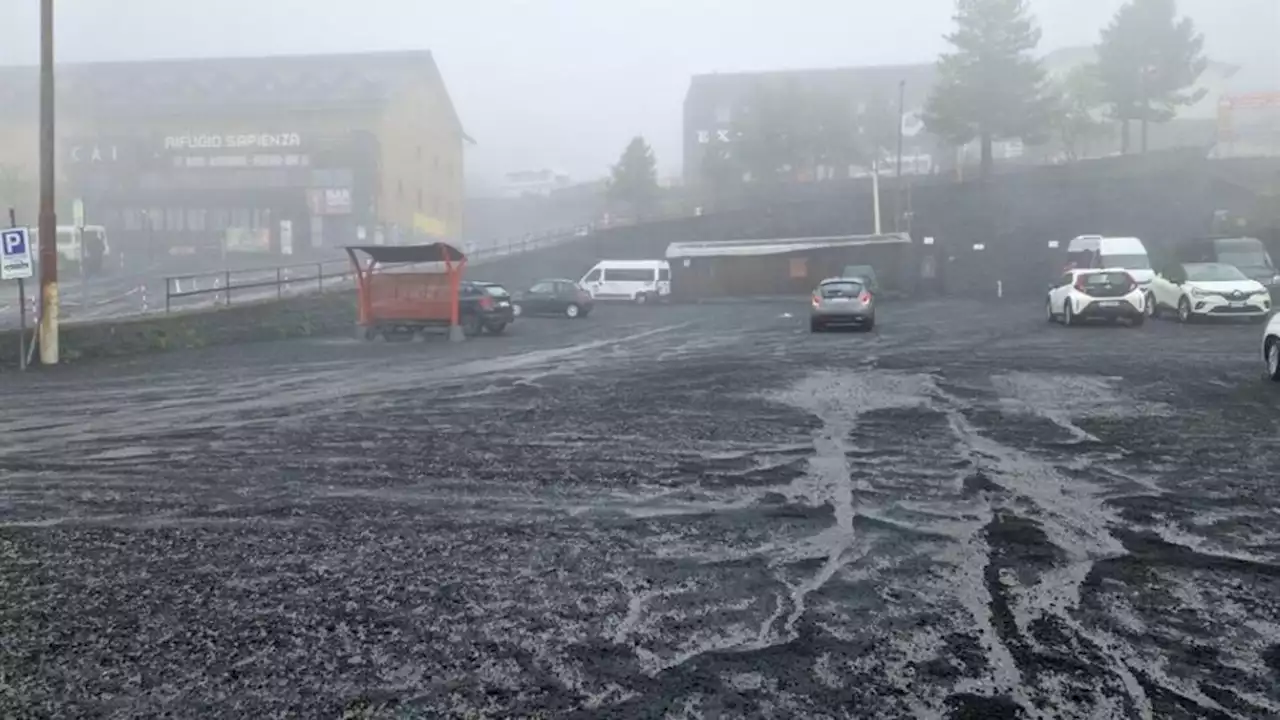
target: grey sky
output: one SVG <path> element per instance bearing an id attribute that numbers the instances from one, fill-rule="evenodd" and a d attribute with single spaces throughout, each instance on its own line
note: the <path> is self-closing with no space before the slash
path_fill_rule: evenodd
<path id="1" fill-rule="evenodd" d="M 469 175 L 474 179 L 491 178 L 508 170 L 553 167 L 585 179 L 601 175 L 633 134 L 651 138 L 663 173 L 676 173 L 679 163 L 681 104 L 690 74 L 702 72 L 932 61 L 945 45 L 940 38 L 950 27 L 952 0 L 898 0 L 894 4 L 860 0 L 322 0 L 58 0 L 58 60 L 67 61 L 423 48 L 434 50 L 465 125 L 480 144 L 469 151 Z M 1247 83 L 1280 90 L 1280 0 L 1180 0 L 1181 10 L 1198 21 L 1213 59 L 1248 64 Z M 1091 43 L 1122 0 L 1031 0 L 1045 33 L 1042 49 Z M 0 49 L 0 63 L 27 64 L 38 60 L 38 1 L 4 0 L 6 43 Z"/>

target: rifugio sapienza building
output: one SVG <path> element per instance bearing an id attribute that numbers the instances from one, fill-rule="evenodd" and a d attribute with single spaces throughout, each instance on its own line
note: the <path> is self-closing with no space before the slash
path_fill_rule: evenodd
<path id="1" fill-rule="evenodd" d="M 69 65 L 58 70 L 58 163 L 60 170 L 60 223 L 70 222 L 68 207 L 75 197 L 84 201 L 86 222 L 107 227 L 113 251 L 134 259 L 181 255 L 301 256 L 333 253 L 338 246 L 362 242 L 404 243 L 429 239 L 456 239 L 462 234 L 464 132 L 432 55 L 426 51 L 345 55 L 173 60 Z M 22 144 L 21 127 L 0 131 L 0 165 L 6 160 L 20 168 L 36 159 Z M 12 85 L 35 92 L 35 69 L 7 70 L 9 76 L 28 75 Z M 34 146 L 37 130 L 31 124 L 29 139 Z"/>

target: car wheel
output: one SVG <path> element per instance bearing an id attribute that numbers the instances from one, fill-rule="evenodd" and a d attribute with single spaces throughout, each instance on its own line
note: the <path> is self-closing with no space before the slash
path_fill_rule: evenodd
<path id="1" fill-rule="evenodd" d="M 862 332 L 872 332 L 875 327 L 875 319 L 873 318 L 868 321 L 862 326 Z"/>
<path id="2" fill-rule="evenodd" d="M 501 334 L 506 330 L 507 323 L 503 322 L 498 322 L 486 326 L 486 330 L 493 334 Z"/>
<path id="3" fill-rule="evenodd" d="M 480 334 L 484 328 L 481 319 L 476 315 L 467 315 L 462 318 L 461 324 L 464 335 L 468 337 L 472 337 Z"/>
<path id="4" fill-rule="evenodd" d="M 565 308 L 565 314 L 568 318 L 573 319 L 580 317 L 581 311 L 580 307 L 576 304 L 572 303 Z"/>
<path id="5" fill-rule="evenodd" d="M 1051 298 L 1046 301 L 1046 322 L 1052 323 L 1056 321 L 1056 317 L 1053 311 Z"/>
<path id="6" fill-rule="evenodd" d="M 634 302 L 639 305 L 643 305 L 647 303 L 649 298 L 647 293 L 643 292 L 636 294 Z"/>
<path id="7" fill-rule="evenodd" d="M 1062 321 L 1065 326 L 1072 326 L 1075 322 L 1073 311 L 1069 300 L 1064 302 L 1063 309 L 1063 319 Z"/>
<path id="8" fill-rule="evenodd" d="M 1143 326 L 1146 318 L 1142 315 L 1138 315 L 1130 320 L 1130 327 L 1134 328 L 1138 328 Z"/>
<path id="9" fill-rule="evenodd" d="M 811 319 L 809 324 L 811 333 L 821 332 L 823 329 L 822 325 L 817 321 Z"/>
<path id="10" fill-rule="evenodd" d="M 1148 292 L 1145 294 L 1144 301 L 1145 304 L 1144 311 L 1147 317 L 1154 319 L 1158 317 L 1160 312 L 1153 293 Z"/>
<path id="11" fill-rule="evenodd" d="M 1266 348 L 1266 356 L 1267 372 L 1269 379 L 1276 382 L 1280 382 L 1280 339 L 1273 337 L 1268 338 Z"/>
<path id="12" fill-rule="evenodd" d="M 517 303 L 513 303 L 512 308 L 513 316 L 518 317 L 522 315 L 522 306 Z"/>
<path id="13" fill-rule="evenodd" d="M 1189 301 L 1186 297 L 1182 297 L 1179 301 L 1178 308 L 1178 320 L 1182 323 L 1189 323 L 1193 319 L 1193 315 Z"/>

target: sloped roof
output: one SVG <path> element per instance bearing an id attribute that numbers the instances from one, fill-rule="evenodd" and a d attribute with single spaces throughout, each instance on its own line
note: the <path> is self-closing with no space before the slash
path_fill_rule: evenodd
<path id="1" fill-rule="evenodd" d="M 893 244 L 911 244 L 911 237 L 903 232 L 893 234 L 809 237 L 670 243 L 665 254 L 667 259 L 703 257 L 741 257 L 783 254 L 818 249 Z"/>
<path id="2" fill-rule="evenodd" d="M 877 95 L 896 99 L 899 83 L 905 81 L 904 93 L 907 107 L 921 107 L 936 78 L 936 65 L 932 63 L 919 64 L 832 68 L 777 70 L 757 72 L 740 72 L 701 74 L 692 76 L 686 99 L 705 97 L 728 101 L 743 97 L 759 83 L 795 83 L 802 89 L 823 94 L 844 94 L 864 96 Z"/>
<path id="3" fill-rule="evenodd" d="M 378 106 L 386 103 L 400 87 L 416 79 L 434 78 L 444 83 L 430 51 L 399 51 L 379 53 L 153 60 L 59 65 L 55 80 L 60 108 L 78 114 L 120 114 L 176 112 L 246 108 L 284 109 L 289 108 L 316 109 Z M 25 106 L 34 108 L 38 101 L 38 69 L 33 67 L 0 67 L 0 100 L 6 107 Z"/>

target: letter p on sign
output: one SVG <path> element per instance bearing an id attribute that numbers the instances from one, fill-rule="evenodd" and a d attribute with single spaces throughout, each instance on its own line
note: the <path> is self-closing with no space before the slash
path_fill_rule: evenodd
<path id="1" fill-rule="evenodd" d="M 31 256 L 28 230 L 24 228 L 12 228 L 0 232 L 0 278 L 5 280 L 30 278 L 33 274 L 33 265 Z"/>
<path id="2" fill-rule="evenodd" d="M 4 233 L 3 239 L 4 249 L 4 255 L 22 255 L 26 254 L 27 236 L 23 233 L 10 231 Z"/>

